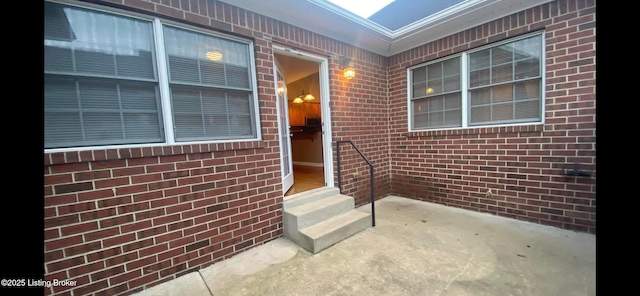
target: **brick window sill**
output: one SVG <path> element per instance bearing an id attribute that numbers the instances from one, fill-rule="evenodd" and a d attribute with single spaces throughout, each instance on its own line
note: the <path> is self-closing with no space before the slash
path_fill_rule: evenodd
<path id="1" fill-rule="evenodd" d="M 544 124 L 531 124 L 527 125 L 518 125 L 510 126 L 490 127 L 464 128 L 455 129 L 437 130 L 414 131 L 408 132 L 405 133 L 405 138 L 412 139 L 424 137 L 445 136 L 471 135 L 488 134 L 512 133 L 527 132 L 540 132 L 544 131 Z"/>
<path id="2" fill-rule="evenodd" d="M 96 149 L 91 149 L 76 151 L 54 152 L 44 152 L 44 165 L 52 165 L 109 160 L 127 159 L 149 157 L 167 156 L 176 155 L 198 153 L 205 153 L 253 149 L 260 149 L 268 146 L 265 140 L 260 141 L 250 141 L 221 143 L 199 144 L 170 145 L 146 147 L 122 148 Z"/>

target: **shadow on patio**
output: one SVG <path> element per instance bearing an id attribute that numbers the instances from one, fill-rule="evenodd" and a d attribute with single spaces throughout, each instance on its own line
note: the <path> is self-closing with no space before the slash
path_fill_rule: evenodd
<path id="1" fill-rule="evenodd" d="M 469 211 L 393 196 L 376 201 L 376 227 L 367 229 L 316 255 L 312 255 L 283 237 L 201 270 L 151 288 L 136 295 L 390 295 L 595 295 L 596 277 L 595 260 L 595 236 Z M 358 209 L 370 212 L 370 206 L 366 205 Z"/>

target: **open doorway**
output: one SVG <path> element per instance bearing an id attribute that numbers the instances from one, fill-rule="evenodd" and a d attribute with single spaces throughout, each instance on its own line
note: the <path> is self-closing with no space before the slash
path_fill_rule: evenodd
<path id="1" fill-rule="evenodd" d="M 294 194 L 325 186 L 332 182 L 326 182 L 327 168 L 325 154 L 327 140 L 323 133 L 327 114 L 323 114 L 326 103 L 328 91 L 322 91 L 325 86 L 321 84 L 322 61 L 293 53 L 289 50 L 275 50 L 274 55 L 281 74 L 286 84 L 289 133 L 291 159 L 293 166 L 293 185 L 286 191 L 285 196 L 290 196 Z"/>

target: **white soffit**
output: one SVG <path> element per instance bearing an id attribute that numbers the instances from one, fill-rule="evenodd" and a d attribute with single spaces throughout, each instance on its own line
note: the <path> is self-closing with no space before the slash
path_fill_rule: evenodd
<path id="1" fill-rule="evenodd" d="M 218 0 L 228 4 L 264 15 L 364 49 L 385 56 L 390 56 L 470 28 L 549 2 L 554 0 L 467 0 L 435 14 L 394 31 L 361 17 L 327 1 L 323 0 Z"/>

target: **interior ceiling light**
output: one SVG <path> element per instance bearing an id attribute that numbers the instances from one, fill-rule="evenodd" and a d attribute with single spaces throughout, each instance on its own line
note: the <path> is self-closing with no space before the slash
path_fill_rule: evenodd
<path id="1" fill-rule="evenodd" d="M 315 99 L 315 97 L 309 93 L 304 97 L 305 102 L 306 101 L 316 100 Z"/>
<path id="2" fill-rule="evenodd" d="M 304 101 L 308 101 L 315 100 L 315 97 L 309 93 L 303 90 L 299 96 L 294 99 L 294 103 L 300 103 Z"/>
<path id="3" fill-rule="evenodd" d="M 303 87 L 301 94 L 301 95 L 297 97 L 303 99 L 306 101 L 316 100 L 314 99 L 316 98 L 307 91 L 307 92 L 304 91 L 306 87 L 308 90 L 308 87 L 306 81 L 308 77 L 302 79 Z"/>
<path id="4" fill-rule="evenodd" d="M 223 56 L 221 52 L 215 51 L 210 51 L 206 53 L 206 57 L 211 60 L 214 61 L 218 61 L 222 60 Z"/>

